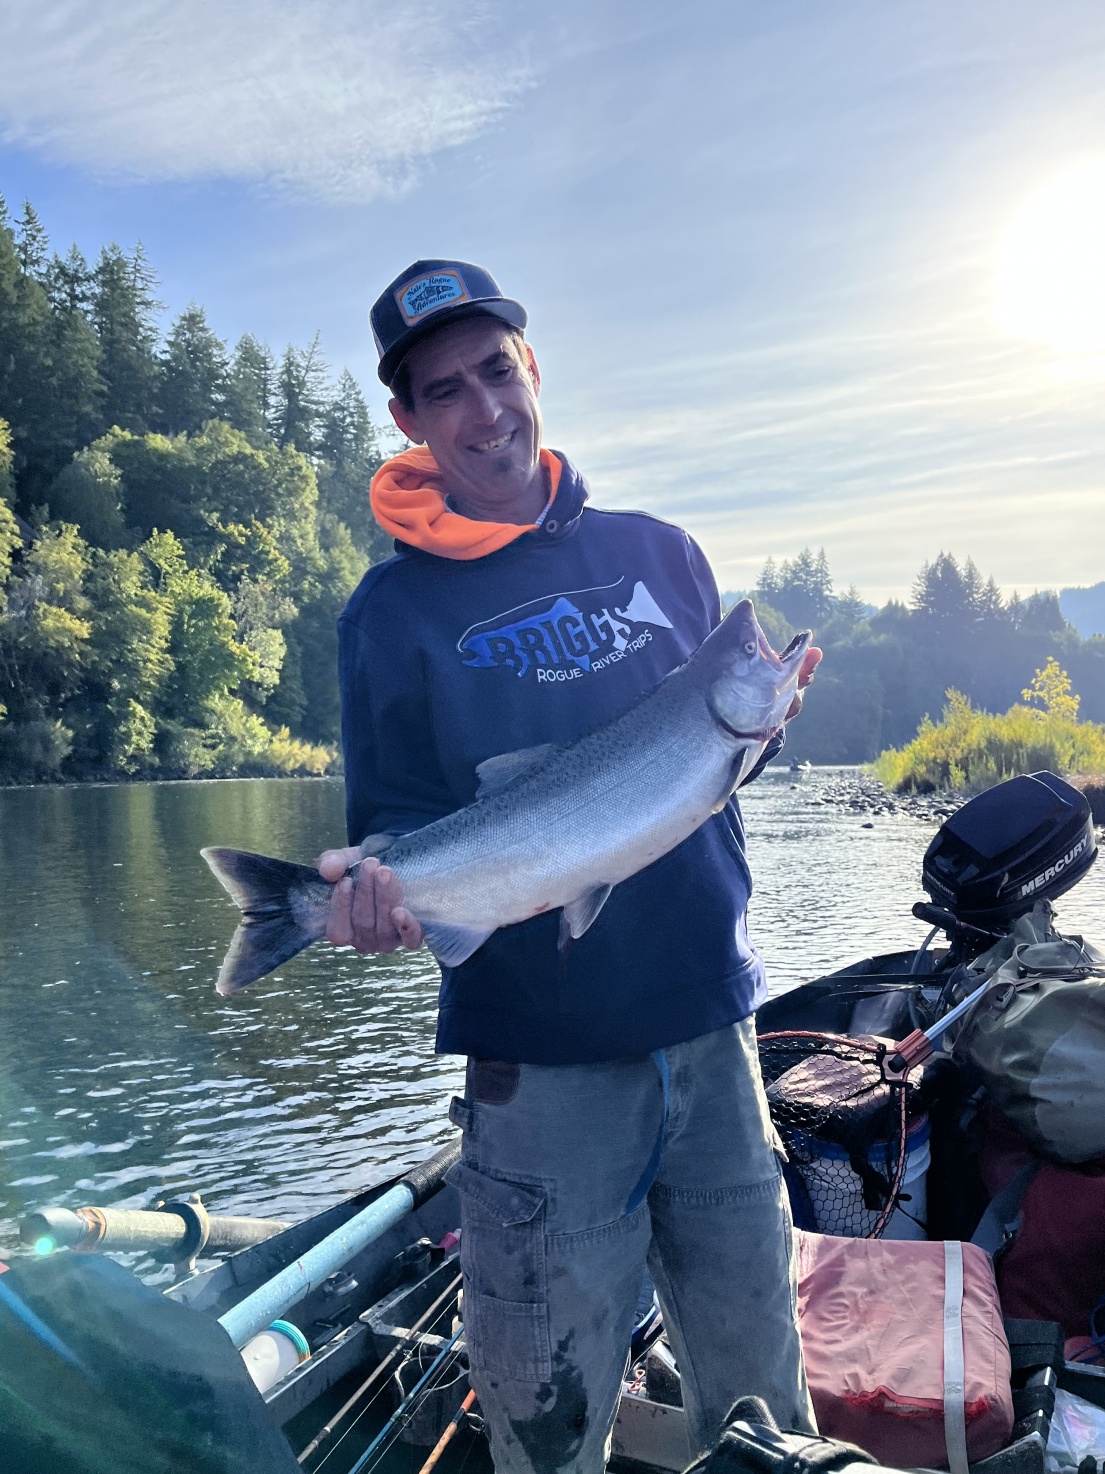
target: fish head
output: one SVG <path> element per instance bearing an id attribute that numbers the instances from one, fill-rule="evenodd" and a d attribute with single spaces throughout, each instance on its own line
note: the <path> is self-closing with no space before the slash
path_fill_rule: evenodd
<path id="1" fill-rule="evenodd" d="M 765 742 L 781 728 L 797 690 L 803 659 L 812 641 L 812 631 L 799 632 L 781 653 L 775 652 L 760 627 L 751 600 L 745 599 L 737 603 L 701 647 L 708 704 L 717 723 L 734 738 L 750 743 Z"/>

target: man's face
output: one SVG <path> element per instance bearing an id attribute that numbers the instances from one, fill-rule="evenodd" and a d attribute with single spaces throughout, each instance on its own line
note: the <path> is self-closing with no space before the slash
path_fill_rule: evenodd
<path id="1" fill-rule="evenodd" d="M 539 459 L 542 425 L 537 396 L 541 382 L 532 351 L 495 318 L 479 315 L 445 327 L 414 348 L 408 358 L 414 409 L 408 410 L 394 398 L 389 406 L 400 429 L 414 442 L 427 444 L 443 474 L 447 489 L 461 511 L 493 520 L 514 512 L 536 517 L 544 503 Z"/>

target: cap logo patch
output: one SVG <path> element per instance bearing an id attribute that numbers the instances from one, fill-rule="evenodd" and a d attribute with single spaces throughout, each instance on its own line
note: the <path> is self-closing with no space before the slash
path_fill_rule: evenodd
<path id="1" fill-rule="evenodd" d="M 427 315 L 448 305 L 470 301 L 470 295 L 458 272 L 451 271 L 437 271 L 411 281 L 396 293 L 396 300 L 402 315 L 408 327 L 413 326 Z"/>

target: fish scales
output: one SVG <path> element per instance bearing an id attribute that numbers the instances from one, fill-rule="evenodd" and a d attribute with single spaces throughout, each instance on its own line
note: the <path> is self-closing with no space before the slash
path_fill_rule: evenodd
<path id="1" fill-rule="evenodd" d="M 397 841 L 384 857 L 401 882 L 406 904 L 424 921 L 476 926 L 490 920 L 501 926 L 571 902 L 583 891 L 625 879 L 687 838 L 728 793 L 723 784 L 732 764 L 732 750 L 719 739 L 704 699 L 691 690 L 688 701 L 678 701 L 673 689 L 661 706 L 679 710 L 680 721 L 643 721 L 640 707 L 598 733 L 513 780 L 505 789 L 419 832 L 422 842 Z"/>
<path id="2" fill-rule="evenodd" d="M 497 760 L 474 802 L 378 849 L 401 883 L 404 904 L 425 929 L 428 943 L 442 962 L 455 965 L 473 952 L 495 929 L 562 907 L 561 940 L 582 935 L 602 907 L 610 888 L 671 851 L 722 806 L 786 718 L 811 637 L 806 631 L 777 656 L 762 634 L 749 601 L 741 601 L 690 659 L 619 717 L 565 747 Z M 219 992 L 234 993 L 325 934 L 332 887 L 308 867 L 225 849 L 207 849 L 204 857 L 244 914 L 219 974 Z"/>

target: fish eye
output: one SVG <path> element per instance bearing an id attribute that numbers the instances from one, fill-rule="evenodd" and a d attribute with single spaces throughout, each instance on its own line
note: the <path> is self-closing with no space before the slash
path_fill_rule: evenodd
<path id="1" fill-rule="evenodd" d="M 754 655 L 758 648 L 758 643 L 754 641 L 746 641 L 743 646 L 744 653 L 750 657 Z"/>

